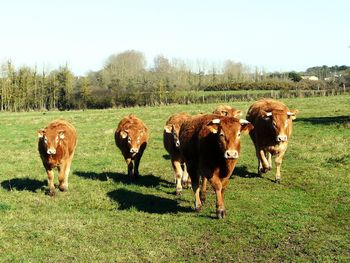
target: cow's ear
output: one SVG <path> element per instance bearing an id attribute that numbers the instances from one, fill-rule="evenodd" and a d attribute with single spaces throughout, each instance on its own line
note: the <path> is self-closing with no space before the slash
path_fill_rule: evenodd
<path id="1" fill-rule="evenodd" d="M 59 139 L 63 140 L 65 137 L 65 131 L 63 130 L 59 130 L 58 133 Z"/>
<path id="2" fill-rule="evenodd" d="M 241 128 L 241 132 L 248 133 L 255 128 L 254 127 L 249 121 L 248 121 L 244 119 L 240 119 Z"/>
<path id="3" fill-rule="evenodd" d="M 296 114 L 300 111 L 296 110 L 292 110 L 294 111 L 288 111 L 287 113 L 288 117 L 292 119 L 293 120 L 297 119 L 296 118 Z"/>
<path id="4" fill-rule="evenodd" d="M 172 133 L 172 126 L 171 125 L 167 125 L 163 127 L 165 128 L 164 129 L 165 133 Z"/>
<path id="5" fill-rule="evenodd" d="M 218 134 L 220 123 L 220 119 L 214 119 L 210 121 L 207 125 L 207 126 L 211 132 L 212 133 L 216 134 L 217 132 Z"/>
<path id="6" fill-rule="evenodd" d="M 38 130 L 37 134 L 38 132 L 38 138 L 43 138 L 45 134 L 46 130 L 45 129 L 42 129 Z"/>
<path id="7" fill-rule="evenodd" d="M 128 138 L 127 137 L 128 135 L 126 131 L 120 131 L 120 135 L 122 139 Z"/>

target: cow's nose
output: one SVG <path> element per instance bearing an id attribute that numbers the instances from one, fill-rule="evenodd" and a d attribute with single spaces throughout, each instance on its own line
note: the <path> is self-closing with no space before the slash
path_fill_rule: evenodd
<path id="1" fill-rule="evenodd" d="M 277 142 L 286 142 L 287 140 L 287 136 L 285 135 L 278 135 L 277 138 Z"/>
<path id="2" fill-rule="evenodd" d="M 47 154 L 51 155 L 56 154 L 56 149 L 50 148 L 47 150 Z"/>
<path id="3" fill-rule="evenodd" d="M 136 148 L 131 148 L 130 151 L 130 153 L 138 153 L 138 149 Z"/>
<path id="4" fill-rule="evenodd" d="M 237 159 L 239 155 L 237 150 L 227 150 L 224 155 L 225 158 L 228 159 Z"/>

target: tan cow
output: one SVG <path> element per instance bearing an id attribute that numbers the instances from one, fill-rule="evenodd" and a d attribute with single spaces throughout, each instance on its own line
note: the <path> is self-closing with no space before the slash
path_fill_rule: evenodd
<path id="1" fill-rule="evenodd" d="M 255 129 L 250 132 L 250 137 L 254 143 L 258 160 L 258 172 L 259 176 L 266 172 L 272 168 L 271 155 L 275 155 L 276 174 L 275 177 L 276 183 L 280 183 L 281 175 L 280 171 L 283 157 L 287 149 L 289 139 L 292 133 L 292 120 L 296 119 L 297 110 L 291 111 L 284 103 L 271 99 L 261 99 L 253 104 L 249 109 L 247 115 L 247 120 L 251 122 L 254 125 Z"/>
<path id="2" fill-rule="evenodd" d="M 116 145 L 121 151 L 127 164 L 128 168 L 128 176 L 133 180 L 139 178 L 139 164 L 144 151 L 147 145 L 148 139 L 148 130 L 143 121 L 138 118 L 135 115 L 131 114 L 122 119 L 119 123 L 117 128 L 115 132 L 115 141 Z"/>
<path id="3" fill-rule="evenodd" d="M 183 122 L 189 119 L 191 117 L 186 113 L 185 112 L 174 114 L 169 117 L 164 128 L 163 137 L 163 141 L 164 147 L 170 155 L 172 166 L 174 170 L 175 174 L 176 191 L 176 195 L 180 195 L 183 187 L 187 186 L 189 183 L 187 169 L 180 152 L 179 130 Z"/>
<path id="4" fill-rule="evenodd" d="M 214 189 L 216 194 L 216 211 L 218 218 L 223 218 L 226 213 L 224 203 L 224 193 L 228 184 L 231 175 L 238 160 L 240 152 L 240 137 L 242 132 L 249 132 L 254 126 L 245 120 L 240 120 L 234 117 L 220 116 L 214 114 L 202 115 L 192 118 L 182 124 L 180 131 L 180 150 L 184 157 L 187 166 L 188 172 L 192 182 L 192 188 L 195 194 L 195 210 L 200 212 L 202 205 L 206 198 L 206 180 L 208 180 Z M 200 191 L 199 184 L 200 178 L 202 178 L 202 186 Z"/>
<path id="5" fill-rule="evenodd" d="M 55 193 L 55 187 L 53 181 L 54 174 L 52 169 L 57 167 L 59 174 L 59 187 L 60 191 L 68 191 L 68 177 L 77 142 L 76 130 L 72 124 L 64 120 L 54 120 L 47 127 L 38 131 L 38 138 L 39 136 L 38 147 L 39 153 L 48 176 L 49 194 L 54 197 Z"/>
<path id="6" fill-rule="evenodd" d="M 242 111 L 231 107 L 232 106 L 224 105 L 219 105 L 213 112 L 213 114 L 216 114 L 224 116 L 234 117 L 238 118 L 242 115 Z"/>

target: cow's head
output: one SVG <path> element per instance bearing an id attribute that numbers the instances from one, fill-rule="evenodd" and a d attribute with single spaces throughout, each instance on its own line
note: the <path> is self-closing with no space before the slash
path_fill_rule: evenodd
<path id="1" fill-rule="evenodd" d="M 265 112 L 267 111 L 262 112 L 262 115 L 263 119 L 269 123 L 270 130 L 272 131 L 275 136 L 277 142 L 286 142 L 288 141 L 288 137 L 291 132 L 292 126 L 292 120 L 296 119 L 296 115 L 298 112 L 298 110 L 289 111 L 279 110 L 272 110 L 274 111 Z"/>
<path id="2" fill-rule="evenodd" d="M 44 128 L 46 129 L 40 129 L 38 132 L 39 141 L 41 141 L 45 147 L 47 155 L 55 155 L 56 153 L 57 148 L 65 138 L 65 132 L 64 130 L 60 130 L 48 129 Z"/>
<path id="3" fill-rule="evenodd" d="M 132 156 L 136 155 L 139 151 L 141 144 L 144 141 L 142 140 L 145 134 L 144 130 L 138 130 L 134 129 L 132 130 L 127 129 L 125 130 L 120 131 L 120 136 L 122 139 L 127 141 L 128 147 L 130 152 Z"/>
<path id="4" fill-rule="evenodd" d="M 220 105 L 215 109 L 213 113 L 216 114 L 223 116 L 233 117 L 238 118 L 243 115 L 242 111 L 231 107 L 232 106 L 224 105 Z"/>
<path id="5" fill-rule="evenodd" d="M 221 118 L 211 120 L 207 125 L 212 134 L 216 134 L 220 150 L 222 152 L 224 159 L 236 159 L 239 157 L 240 147 L 240 137 L 242 133 L 247 133 L 253 129 L 253 125 L 249 122 L 245 120 L 241 120 L 231 117 L 226 118 Z"/>
<path id="6" fill-rule="evenodd" d="M 179 127 L 174 126 L 176 125 L 170 124 L 172 125 L 166 125 L 164 128 L 164 132 L 168 134 L 172 134 L 170 135 L 172 136 L 175 147 L 178 148 L 180 147 L 179 132 Z"/>

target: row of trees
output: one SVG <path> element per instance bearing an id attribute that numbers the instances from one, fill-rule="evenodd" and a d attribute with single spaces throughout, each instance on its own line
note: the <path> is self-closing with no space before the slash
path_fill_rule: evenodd
<path id="1" fill-rule="evenodd" d="M 52 71 L 39 71 L 36 67 L 32 68 L 25 66 L 16 69 L 10 61 L 1 65 L 0 79 L 1 83 L 0 92 L 0 111 L 20 111 L 57 109 L 62 110 L 92 108 L 106 108 L 116 106 L 153 105 L 167 102 L 167 98 L 189 91 L 208 90 L 215 90 L 229 86 L 239 87 L 239 83 L 246 83 L 249 89 L 259 89 L 269 87 L 273 89 L 282 89 L 299 87 L 294 82 L 300 81 L 300 74 L 295 72 L 279 73 L 267 73 L 257 68 L 252 69 L 240 63 L 229 60 L 219 66 L 210 65 L 204 62 L 190 63 L 177 59 L 171 61 L 162 55 L 156 57 L 151 68 L 146 69 L 146 59 L 141 52 L 131 50 L 110 56 L 101 70 L 94 72 L 90 72 L 85 76 L 75 76 L 66 65 Z M 343 72 L 342 81 L 347 76 L 350 83 L 350 70 L 348 66 L 337 67 L 337 72 Z M 281 83 L 281 85 L 270 86 L 269 82 Z M 312 69 L 307 69 L 307 73 L 312 73 Z M 303 88 L 308 86 L 304 84 Z"/>

